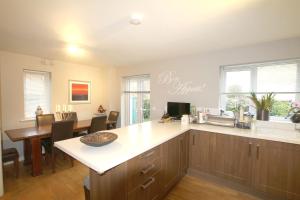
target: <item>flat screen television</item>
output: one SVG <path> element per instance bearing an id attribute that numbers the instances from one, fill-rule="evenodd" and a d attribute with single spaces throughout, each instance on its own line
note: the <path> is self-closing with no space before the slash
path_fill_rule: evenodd
<path id="1" fill-rule="evenodd" d="M 186 114 L 190 114 L 190 103 L 171 102 L 168 102 L 167 105 L 167 112 L 171 118 L 172 117 L 173 117 L 177 119 L 181 119 L 182 115 Z"/>

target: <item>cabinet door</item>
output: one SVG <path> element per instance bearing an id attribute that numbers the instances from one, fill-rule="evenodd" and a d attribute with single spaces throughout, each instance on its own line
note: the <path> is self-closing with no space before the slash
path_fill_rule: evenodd
<path id="1" fill-rule="evenodd" d="M 189 162 L 189 166 L 191 169 L 198 170 L 204 172 L 210 172 L 211 168 L 211 141 L 210 141 L 214 134 L 201 131 L 192 130 L 191 132 L 190 130 L 190 143 L 189 147 L 190 149 Z"/>
<path id="2" fill-rule="evenodd" d="M 189 132 L 185 133 L 180 136 L 179 135 L 180 145 L 180 176 L 182 177 L 186 174 L 188 169 L 188 165 L 189 155 L 188 156 L 189 148 Z"/>
<path id="3" fill-rule="evenodd" d="M 287 166 L 289 154 L 287 150 L 284 146 L 286 144 L 279 142 L 275 142 L 264 140 L 256 140 L 255 145 L 254 171 L 253 176 L 253 185 L 255 189 L 260 191 L 266 194 L 266 195 L 275 199 L 285 199 L 286 184 L 286 180 L 288 175 L 288 170 Z"/>
<path id="4" fill-rule="evenodd" d="M 246 185 L 250 185 L 251 181 L 251 176 L 252 164 L 251 160 L 252 156 L 252 148 L 253 146 L 250 139 L 245 137 L 241 137 L 219 134 L 215 134 L 213 145 L 213 165 L 214 174 L 220 177 Z"/>
<path id="5" fill-rule="evenodd" d="M 179 180 L 180 176 L 180 146 L 179 137 L 177 137 L 163 144 L 163 180 L 164 190 L 168 190 Z"/>
<path id="6" fill-rule="evenodd" d="M 299 200 L 300 198 L 300 145 L 298 145 L 286 144 L 287 147 L 286 148 L 288 151 L 289 152 L 288 157 L 288 167 L 287 186 L 287 199 L 292 200 Z"/>

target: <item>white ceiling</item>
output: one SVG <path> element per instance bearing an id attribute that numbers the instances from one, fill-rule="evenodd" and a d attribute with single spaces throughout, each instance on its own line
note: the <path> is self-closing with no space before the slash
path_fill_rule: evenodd
<path id="1" fill-rule="evenodd" d="M 180 55 L 200 53 L 235 47 L 300 36 L 300 0 L 0 0 L 0 49 L 43 57 L 96 65 L 110 64 L 116 66 L 126 66 L 144 62 L 175 57 Z M 67 43 L 75 43 L 85 50 L 85 54 L 74 58 L 66 53 L 66 47 Z M 129 17 L 132 12 L 144 13 L 144 20 L 141 25 L 135 26 L 128 23 Z"/>

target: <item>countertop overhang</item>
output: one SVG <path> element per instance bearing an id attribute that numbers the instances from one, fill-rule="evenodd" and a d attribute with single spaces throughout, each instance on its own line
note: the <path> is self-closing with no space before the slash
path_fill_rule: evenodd
<path id="1" fill-rule="evenodd" d="M 101 147 L 94 147 L 88 146 L 80 142 L 80 137 L 76 138 L 55 142 L 55 146 L 79 161 L 88 167 L 94 170 L 100 174 L 102 174 L 124 162 L 125 162 L 171 139 L 189 130 L 198 130 L 215 133 L 225 134 L 258 139 L 263 139 L 300 145 L 300 132 L 289 130 L 285 130 L 270 128 L 259 128 L 255 130 L 251 130 L 226 127 L 201 124 L 195 124 L 183 125 L 179 122 L 161 123 L 157 121 L 151 121 L 111 130 L 108 130 L 118 135 L 118 139 L 112 143 Z"/>

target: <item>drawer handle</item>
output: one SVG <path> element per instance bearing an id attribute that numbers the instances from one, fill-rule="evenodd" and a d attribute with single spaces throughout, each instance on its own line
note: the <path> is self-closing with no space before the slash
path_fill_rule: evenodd
<path id="1" fill-rule="evenodd" d="M 155 182 L 155 178 L 153 177 L 151 177 L 145 184 L 141 185 L 141 189 L 145 190 L 146 189 L 152 184 Z"/>
<path id="2" fill-rule="evenodd" d="M 150 171 L 155 167 L 155 164 L 151 164 L 151 165 L 141 171 L 141 174 L 145 175 L 146 174 Z"/>
<path id="3" fill-rule="evenodd" d="M 195 135 L 193 135 L 193 139 L 192 144 L 195 145 Z"/>
<path id="4" fill-rule="evenodd" d="M 257 155 L 256 153 L 257 161 L 259 159 L 260 147 L 259 145 L 256 145 L 256 151 Z"/>
<path id="5" fill-rule="evenodd" d="M 154 151 L 152 151 L 148 153 L 143 156 L 142 157 L 142 158 L 146 158 L 152 156 L 154 153 Z"/>
<path id="6" fill-rule="evenodd" d="M 251 157 L 251 153 L 252 143 L 250 141 L 249 143 L 248 156 Z"/>

